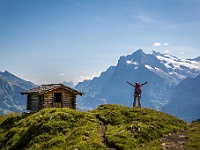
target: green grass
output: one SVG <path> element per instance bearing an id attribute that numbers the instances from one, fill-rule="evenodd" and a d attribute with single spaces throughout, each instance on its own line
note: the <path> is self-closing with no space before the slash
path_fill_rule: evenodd
<path id="1" fill-rule="evenodd" d="M 190 127 L 187 132 L 189 138 L 188 141 L 187 146 L 188 146 L 190 150 L 199 150 L 200 148 L 200 121 L 195 121 L 197 122 L 193 122 L 190 126 Z"/>
<path id="2" fill-rule="evenodd" d="M 39 112 L 24 118 L 20 117 L 20 120 L 18 115 L 4 117 L 0 117 L 1 122 L 0 126 L 4 128 L 1 129 L 0 149 L 43 149 L 72 149 L 76 148 L 87 149 L 94 149 L 99 148 L 103 149 L 105 146 L 100 142 L 98 134 L 99 123 L 95 116 L 85 113 L 66 108 L 60 109 L 52 108 L 44 109 Z"/>
<path id="3" fill-rule="evenodd" d="M 187 128 L 187 124 L 183 121 L 176 118 L 167 114 L 157 111 L 149 109 L 142 108 L 129 108 L 118 105 L 101 105 L 95 110 L 89 112 L 92 113 L 102 120 L 107 124 L 106 138 L 108 143 L 113 144 L 120 149 L 133 149 L 137 147 L 143 146 L 150 143 L 148 142 L 150 142 L 160 138 L 172 132 L 175 132 L 179 130 L 185 129 Z"/>
<path id="4" fill-rule="evenodd" d="M 29 116 L 22 116 L 19 114 L 12 114 L 4 116 L 0 116 L 0 149 L 5 150 L 25 149 L 36 150 L 46 149 L 71 150 L 77 149 L 82 150 L 92 150 L 96 149 L 105 150 L 109 147 L 121 150 L 137 149 L 138 150 L 142 149 L 157 150 L 162 149 L 160 139 L 170 133 L 174 133 L 187 130 L 189 135 L 187 146 L 195 149 L 199 145 L 199 135 L 200 127 L 199 123 L 193 123 L 190 127 L 183 121 L 167 114 L 154 110 L 143 108 L 130 108 L 119 105 L 110 105 L 101 105 L 96 109 L 86 112 L 82 112 L 67 108 L 47 108 Z M 106 127 L 105 133 L 105 142 L 102 142 L 99 133 L 100 125 L 100 121 L 103 122 Z"/>

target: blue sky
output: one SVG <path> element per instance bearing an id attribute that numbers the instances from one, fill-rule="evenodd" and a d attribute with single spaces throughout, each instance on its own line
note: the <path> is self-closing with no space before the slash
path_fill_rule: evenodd
<path id="1" fill-rule="evenodd" d="M 65 81 L 72 81 L 77 82 L 97 75 L 112 65 L 116 65 L 120 56 L 131 54 L 138 49 L 143 49 L 146 54 L 154 50 L 162 53 L 166 52 L 181 58 L 194 58 L 200 55 L 200 0 L 0 0 L 0 71 L 9 71 L 20 77 L 38 84 L 51 83 L 59 83 Z"/>

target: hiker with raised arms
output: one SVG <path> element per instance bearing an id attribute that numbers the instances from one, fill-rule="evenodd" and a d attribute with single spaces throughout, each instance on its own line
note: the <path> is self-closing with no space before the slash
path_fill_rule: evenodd
<path id="1" fill-rule="evenodd" d="M 140 84 L 137 82 L 134 84 L 131 83 L 127 81 L 127 83 L 134 87 L 134 91 L 135 89 L 134 94 L 134 98 L 133 107 L 137 106 L 136 105 L 136 99 L 138 99 L 138 105 L 141 109 L 141 101 L 140 103 L 141 95 L 141 91 L 142 93 L 141 87 L 149 82 L 146 82 L 142 84 Z"/>

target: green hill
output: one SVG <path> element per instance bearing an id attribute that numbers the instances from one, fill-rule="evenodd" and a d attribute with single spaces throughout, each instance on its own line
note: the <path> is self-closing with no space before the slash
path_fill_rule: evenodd
<path id="1" fill-rule="evenodd" d="M 12 114 L 0 117 L 0 149 L 9 149 L 13 150 L 20 149 L 20 150 L 27 149 L 34 150 L 49 149 L 54 150 L 58 149 L 73 150 L 83 150 L 108 149 L 112 150 L 151 149 L 159 150 L 164 148 L 166 149 L 171 147 L 182 148 L 188 147 L 192 149 L 200 149 L 200 144 L 199 139 L 200 123 L 196 122 L 189 126 L 188 124 L 181 120 L 167 114 L 154 110 L 143 108 L 130 108 L 119 105 L 100 105 L 97 109 L 87 112 L 82 112 L 66 108 L 60 108 L 62 109 L 54 108 L 44 109 L 37 113 L 27 116 L 22 116 L 19 114 Z"/>

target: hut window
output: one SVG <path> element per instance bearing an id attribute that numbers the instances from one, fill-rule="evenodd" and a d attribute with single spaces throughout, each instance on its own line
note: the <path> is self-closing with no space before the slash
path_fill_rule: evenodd
<path id="1" fill-rule="evenodd" d="M 54 93 L 54 102 L 61 102 L 62 97 L 62 93 Z"/>

